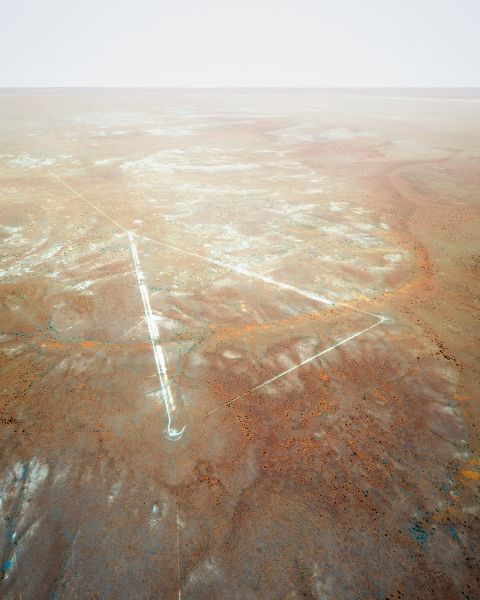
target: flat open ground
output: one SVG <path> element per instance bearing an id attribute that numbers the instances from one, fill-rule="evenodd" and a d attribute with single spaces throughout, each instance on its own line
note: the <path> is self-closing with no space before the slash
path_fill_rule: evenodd
<path id="1" fill-rule="evenodd" d="M 1 598 L 12 599 L 322 599 L 479 598 L 480 500 L 479 404 L 480 190 L 480 97 L 465 95 L 299 92 L 202 92 L 139 90 L 5 90 L 0 93 L 0 366 L 0 511 Z"/>

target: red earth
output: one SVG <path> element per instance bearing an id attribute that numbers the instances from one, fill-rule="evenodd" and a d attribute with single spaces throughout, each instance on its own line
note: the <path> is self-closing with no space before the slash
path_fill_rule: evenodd
<path id="1" fill-rule="evenodd" d="M 139 90 L 5 90 L 0 92 L 1 320 L 0 482 L 2 598 L 18 598 L 347 599 L 479 598 L 479 364 L 480 98 L 473 95 L 337 92 L 227 92 Z"/>

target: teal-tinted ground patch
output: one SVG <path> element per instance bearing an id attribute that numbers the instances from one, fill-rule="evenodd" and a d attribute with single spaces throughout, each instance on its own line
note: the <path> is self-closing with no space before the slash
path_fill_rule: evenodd
<path id="1" fill-rule="evenodd" d="M 429 539 L 429 534 L 418 522 L 414 522 L 408 529 L 409 533 L 413 540 L 418 544 L 423 547 Z"/>

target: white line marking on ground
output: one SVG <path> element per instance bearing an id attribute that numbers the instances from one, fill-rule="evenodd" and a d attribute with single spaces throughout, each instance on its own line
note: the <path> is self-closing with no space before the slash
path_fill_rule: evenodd
<path id="1" fill-rule="evenodd" d="M 318 302 L 331 306 L 342 306 L 378 319 L 374 324 L 362 330 L 351 335 L 294 366 L 261 383 L 224 403 L 223 405 L 207 413 L 206 417 L 220 411 L 226 406 L 230 405 L 237 400 L 256 390 L 273 382 L 327 353 L 363 334 L 389 319 L 387 317 L 366 311 L 342 302 L 335 302 L 318 295 L 285 283 L 276 280 L 269 276 L 262 275 L 245 269 L 240 267 L 205 257 L 158 241 L 154 239 L 139 235 L 140 237 L 152 242 L 186 254 L 205 261 L 209 263 L 264 282 L 296 293 Z"/>
<path id="2" fill-rule="evenodd" d="M 140 327 L 145 321 L 145 317 L 141 317 L 143 318 L 136 324 L 124 333 L 122 334 L 121 338 L 125 337 L 128 335 L 138 327 Z"/>
<path id="3" fill-rule="evenodd" d="M 85 201 L 92 207 L 112 222 L 119 228 L 126 233 L 128 233 L 127 229 L 123 227 L 120 223 L 115 220 L 80 193 L 75 190 L 71 187 L 59 177 L 55 174 L 49 171 L 49 175 L 58 181 L 67 189 L 78 197 Z"/>
<path id="4" fill-rule="evenodd" d="M 177 566 L 178 596 L 178 600 L 181 600 L 182 596 L 181 591 L 181 570 L 180 547 L 180 529 L 181 523 L 179 517 L 178 506 L 177 502 L 176 509 L 176 519 L 177 541 Z"/>
<path id="5" fill-rule="evenodd" d="M 348 342 L 379 325 L 385 321 L 385 317 L 379 317 L 378 321 L 370 326 L 360 331 L 355 333 L 312 356 L 296 365 L 259 384 L 239 395 L 225 402 L 223 406 L 212 410 L 205 415 L 209 416 L 221 410 L 225 406 L 229 406 L 238 400 L 258 389 L 271 383 L 292 372 L 310 362 L 331 351 Z"/>
<path id="6" fill-rule="evenodd" d="M 169 439 L 175 440 L 180 438 L 184 434 L 185 426 L 179 430 L 172 425 L 178 411 L 169 382 L 165 353 L 159 341 L 159 331 L 153 315 L 147 288 L 145 282 L 145 278 L 140 263 L 137 249 L 132 232 L 127 232 L 138 284 L 144 308 L 145 318 L 147 324 L 154 356 L 159 381 L 168 421 L 166 433 Z"/>
<path id="7" fill-rule="evenodd" d="M 339 306 L 343 306 L 355 311 L 383 320 L 384 317 L 358 308 L 346 303 L 333 301 L 319 295 L 285 283 L 276 280 L 270 276 L 257 273 L 232 264 L 217 260 L 192 252 L 183 249 L 172 245 L 161 242 L 152 238 L 139 234 L 135 234 L 137 237 L 168 248 L 175 251 L 185 254 L 204 261 L 219 267 L 256 279 L 283 289 L 288 290 L 301 295 L 310 299 L 332 307 Z"/>
<path id="8" fill-rule="evenodd" d="M 206 416 L 213 414 L 248 394 L 278 379 L 363 334 L 384 322 L 388 321 L 389 317 L 372 313 L 343 302 L 336 302 L 294 286 L 276 280 L 269 276 L 256 273 L 235 265 L 216 260 L 154 239 L 143 235 L 130 232 L 81 194 L 77 192 L 57 176 L 52 173 L 49 174 L 60 182 L 73 193 L 84 200 L 122 230 L 127 233 L 129 238 L 143 302 L 158 373 L 168 418 L 168 434 L 171 439 L 178 439 L 183 433 L 186 426 L 179 430 L 171 428 L 171 414 L 177 409 L 168 382 L 165 358 L 162 347 L 154 341 L 159 337 L 158 329 L 154 320 L 146 287 L 144 281 L 133 236 L 140 238 L 217 266 L 264 282 L 293 292 L 331 307 L 342 306 L 378 319 L 374 324 L 340 341 L 285 371 L 239 395 L 226 402 L 223 406 L 209 412 Z M 150 317 L 147 316 L 147 307 L 149 312 Z"/>
<path id="9" fill-rule="evenodd" d="M 259 274 L 234 265 L 213 259 L 154 239 L 140 234 L 134 233 L 136 237 L 143 239 L 209 263 L 265 282 L 278 287 L 289 290 L 321 303 L 332 306 L 343 306 L 355 311 L 380 319 L 385 320 L 385 317 L 358 308 L 349 304 L 342 302 L 336 302 L 294 286 L 276 280 L 269 276 Z M 56 175 L 50 172 L 49 174 L 61 183 L 73 193 L 85 201 L 126 233 L 130 235 L 129 231 L 84 196 L 72 188 Z"/>

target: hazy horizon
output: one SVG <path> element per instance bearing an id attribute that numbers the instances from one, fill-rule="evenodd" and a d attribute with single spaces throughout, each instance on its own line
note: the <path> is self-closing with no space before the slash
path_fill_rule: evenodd
<path id="1" fill-rule="evenodd" d="M 145 0 L 133 4 L 127 0 L 96 2 L 87 0 L 80 5 L 52 0 L 40 4 L 29 0 L 20 0 L 14 4 L 5 4 L 2 13 L 3 29 L 0 44 L 0 87 L 7 87 L 222 88 L 469 88 L 480 86 L 480 40 L 476 31 L 480 16 L 480 4 L 472 0 L 408 1 L 394 5 L 376 0 L 367 0 L 361 3 L 350 0 L 319 2 L 300 0 L 296 3 L 269 0 L 259 3 L 249 0 L 239 3 L 208 0 L 200 4 L 188 0 L 156 2 Z"/>
<path id="2" fill-rule="evenodd" d="M 413 91 L 432 90 L 439 91 L 446 90 L 475 91 L 480 90 L 480 85 L 462 86 L 458 85 L 444 86 L 439 85 L 425 86 L 398 86 L 394 85 L 388 86 L 308 86 L 260 86 L 235 85 L 227 86 L 202 86 L 186 85 L 182 86 L 156 85 L 44 85 L 2 85 L 0 89 L 5 90 L 64 90 L 97 90 L 164 90 L 179 91 L 183 90 L 204 91 L 211 91 L 248 90 L 255 91 L 259 90 L 272 91 L 287 91 L 338 92 L 385 91 Z"/>

